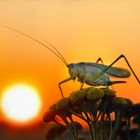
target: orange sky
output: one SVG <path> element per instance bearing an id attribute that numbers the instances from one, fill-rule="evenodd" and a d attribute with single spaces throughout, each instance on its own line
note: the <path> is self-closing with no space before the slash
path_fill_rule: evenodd
<path id="1" fill-rule="evenodd" d="M 105 64 L 109 64 L 121 54 L 126 55 L 139 78 L 140 78 L 140 25 L 140 4 L 139 0 L 129 0 L 125 1 L 119 0 L 75 0 L 29 0 L 31 1 L 25 0 L 6 0 L 4 1 L 0 1 L 0 24 L 10 26 L 26 33 L 30 33 L 38 38 L 47 40 L 54 45 L 64 56 L 69 63 L 76 62 L 85 62 L 83 61 L 95 62 L 98 57 L 102 57 Z M 7 29 L 0 28 L 0 92 L 2 92 L 4 88 L 13 83 L 21 82 L 31 84 L 38 88 L 43 102 L 42 112 L 50 105 L 61 97 L 57 86 L 59 82 L 69 76 L 67 69 L 59 60 L 59 59 L 46 49 L 33 41 Z M 127 79 L 127 84 L 117 85 L 113 86 L 120 96 L 131 98 L 135 102 L 140 102 L 140 87 L 133 75 Z M 70 82 L 62 85 L 64 92 L 68 95 L 71 91 L 79 88 L 79 83 Z M 123 59 L 114 66 L 118 66 L 129 69 L 128 68 Z"/>

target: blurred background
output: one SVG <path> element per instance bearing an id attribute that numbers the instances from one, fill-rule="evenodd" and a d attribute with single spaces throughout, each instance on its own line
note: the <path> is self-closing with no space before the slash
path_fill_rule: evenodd
<path id="1" fill-rule="evenodd" d="M 140 77 L 140 39 L 139 41 L 140 33 L 140 11 L 139 7 L 140 3 L 139 0 L 105 0 L 47 0 L 1 0 L 0 3 L 0 25 L 6 25 L 34 36 L 43 42 L 48 41 L 56 47 L 63 55 L 66 59 L 68 63 L 85 62 L 95 62 L 99 57 L 103 58 L 105 64 L 108 65 L 116 59 L 120 54 L 124 54 L 128 59 L 136 74 Z M 39 112 L 29 124 L 16 126 L 11 120 L 8 120 L 0 108 L 0 137 L 4 140 L 23 140 L 33 139 L 36 140 L 45 139 L 46 128 L 47 126 L 41 121 L 43 113 L 47 110 L 50 105 L 58 100 L 61 96 L 58 86 L 59 82 L 69 77 L 69 74 L 65 65 L 54 55 L 44 47 L 25 37 L 12 31 L 0 27 L 0 102 L 1 102 L 3 91 L 12 84 L 20 82 L 32 85 L 39 91 L 39 95 L 41 99 L 42 105 Z M 136 103 L 140 101 L 140 87 L 132 74 L 130 78 L 126 79 L 127 84 L 114 85 L 113 89 L 117 91 L 118 96 L 126 97 L 129 98 Z M 65 96 L 67 96 L 74 90 L 79 89 L 79 83 L 71 81 L 62 85 Z M 128 69 L 129 68 L 123 59 L 114 65 Z"/>

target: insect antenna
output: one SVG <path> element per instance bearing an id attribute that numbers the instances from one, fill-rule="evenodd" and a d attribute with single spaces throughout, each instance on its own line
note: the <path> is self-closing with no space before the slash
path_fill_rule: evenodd
<path id="1" fill-rule="evenodd" d="M 51 46 L 61 57 L 65 63 L 67 66 L 68 64 L 67 62 L 61 53 L 53 46 L 55 45 L 53 45 L 49 42 L 45 40 L 44 40 L 49 46 L 50 44 L 50 48 Z"/>
<path id="2" fill-rule="evenodd" d="M 53 50 L 45 44 L 43 43 L 39 40 L 34 37 L 27 34 L 23 32 L 17 30 L 8 26 L 0 25 L 1 27 L 11 30 L 20 34 L 32 40 L 45 47 L 49 50 L 55 55 L 67 66 L 68 64 L 60 52 L 51 44 L 47 41 L 46 42 L 47 44 L 51 46 L 54 50 Z"/>

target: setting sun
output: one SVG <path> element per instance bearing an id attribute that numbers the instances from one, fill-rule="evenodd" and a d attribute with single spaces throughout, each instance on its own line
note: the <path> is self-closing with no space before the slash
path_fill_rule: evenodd
<path id="1" fill-rule="evenodd" d="M 3 92 L 1 104 L 2 109 L 6 117 L 14 121 L 19 122 L 26 122 L 30 120 L 36 116 L 40 110 L 41 105 L 41 101 L 37 91 L 34 87 L 24 84 L 17 84 L 9 87 Z"/>

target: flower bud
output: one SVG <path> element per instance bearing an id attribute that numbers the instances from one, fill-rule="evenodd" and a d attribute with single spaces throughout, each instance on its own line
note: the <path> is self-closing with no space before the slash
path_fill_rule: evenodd
<path id="1" fill-rule="evenodd" d="M 133 107 L 133 103 L 130 99 L 126 98 L 125 99 L 127 103 L 127 108 L 132 108 Z"/>
<path id="2" fill-rule="evenodd" d="M 112 109 L 114 110 L 118 110 L 116 109 L 120 110 L 118 109 L 123 109 L 127 106 L 127 102 L 126 99 L 125 99 L 121 97 L 114 97 L 112 100 L 112 104 L 111 102 L 112 105 Z"/>
<path id="3" fill-rule="evenodd" d="M 104 95 L 104 94 L 103 90 L 98 88 L 92 88 L 94 87 L 90 88 L 89 89 L 87 92 L 86 96 L 87 100 L 97 100 L 101 99 Z"/>
<path id="4" fill-rule="evenodd" d="M 72 105 L 79 104 L 81 102 L 82 102 L 86 95 L 86 90 L 85 89 L 81 89 L 77 91 L 71 93 L 69 97 Z"/>
<path id="5" fill-rule="evenodd" d="M 51 110 L 56 110 L 56 103 L 52 104 L 49 108 Z"/>
<path id="6" fill-rule="evenodd" d="M 64 97 L 60 99 L 56 104 L 56 110 L 63 110 L 67 109 L 70 105 L 70 99 L 66 97 Z"/>
<path id="7" fill-rule="evenodd" d="M 107 98 L 112 98 L 116 96 L 116 91 L 112 90 L 108 88 L 101 88 L 104 92 L 104 97 Z"/>
<path id="8" fill-rule="evenodd" d="M 126 118 L 130 118 L 133 114 L 133 108 L 132 110 L 133 106 L 133 102 L 129 99 L 125 98 L 125 99 L 127 103 L 127 105 L 124 111 L 124 117 Z"/>
<path id="9" fill-rule="evenodd" d="M 49 110 L 45 112 L 43 116 L 43 121 L 47 123 L 51 121 L 54 121 L 55 120 L 56 112 L 53 110 Z"/>

